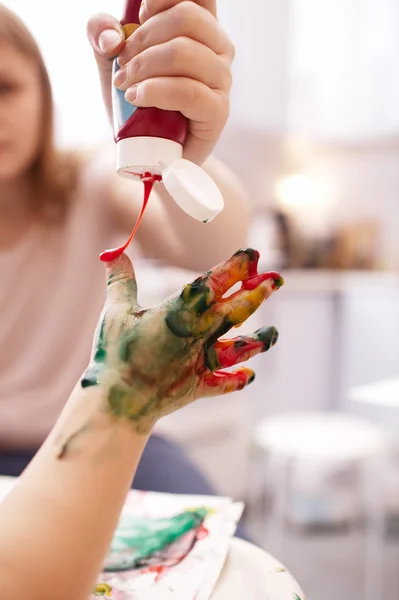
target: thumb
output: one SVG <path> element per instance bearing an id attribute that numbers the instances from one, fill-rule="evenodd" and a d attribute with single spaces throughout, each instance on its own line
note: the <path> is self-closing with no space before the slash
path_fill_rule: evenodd
<path id="1" fill-rule="evenodd" d="M 107 283 L 106 305 L 129 302 L 134 308 L 138 308 L 137 297 L 137 283 L 133 267 L 130 259 L 124 252 L 118 257 L 112 261 L 105 263 Z"/>
<path id="2" fill-rule="evenodd" d="M 118 55 L 124 45 L 125 35 L 122 27 L 118 20 L 112 16 L 107 14 L 101 13 L 91 17 L 87 25 L 87 33 L 89 41 L 95 53 L 96 59 L 99 64 L 104 63 L 109 63 L 109 60 Z"/>

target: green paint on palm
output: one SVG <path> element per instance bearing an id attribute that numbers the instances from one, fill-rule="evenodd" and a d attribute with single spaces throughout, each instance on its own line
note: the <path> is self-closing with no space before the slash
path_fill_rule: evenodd
<path id="1" fill-rule="evenodd" d="M 127 395 L 125 390 L 119 386 L 115 386 L 110 389 L 108 397 L 109 404 L 112 412 L 115 416 L 120 417 L 125 416 L 126 406 L 126 399 Z"/>
<path id="2" fill-rule="evenodd" d="M 204 507 L 182 513 L 170 518 L 156 519 L 128 516 L 122 517 L 114 536 L 109 553 L 104 565 L 105 571 L 121 571 L 139 567 L 144 559 L 148 559 L 166 548 L 187 533 L 200 527 L 208 512 Z"/>
<path id="3" fill-rule="evenodd" d="M 138 329 L 134 329 L 130 331 L 124 332 L 123 333 L 120 340 L 119 349 L 119 356 L 122 362 L 128 363 L 132 358 L 134 345 L 140 337 Z"/>

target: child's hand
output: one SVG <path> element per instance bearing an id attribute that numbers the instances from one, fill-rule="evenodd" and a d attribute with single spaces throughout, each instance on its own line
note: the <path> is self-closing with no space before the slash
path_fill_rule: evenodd
<path id="1" fill-rule="evenodd" d="M 243 362 L 274 345 L 278 336 L 275 327 L 262 328 L 250 337 L 241 336 L 227 341 L 218 339 L 231 329 L 243 323 L 284 282 L 278 273 L 257 274 L 258 252 L 251 249 L 239 251 L 228 260 L 184 287 L 182 291 L 159 305 L 148 309 L 142 309 L 137 302 L 137 285 L 131 262 L 125 254 L 107 265 L 107 296 L 105 306 L 96 333 L 91 362 L 82 380 L 82 387 L 101 386 L 107 401 L 107 409 L 115 418 L 130 422 L 138 432 L 148 433 L 159 418 L 201 397 L 218 395 L 240 390 L 254 379 L 254 372 L 244 367 L 230 373 L 220 369 Z M 240 290 L 225 298 L 225 294 L 236 282 L 243 282 Z"/>
<path id="2" fill-rule="evenodd" d="M 183 1 L 179 0 L 146 0 L 142 6 L 140 15 L 141 25 L 125 43 L 123 31 L 119 22 L 109 15 L 98 15 L 91 18 L 88 24 L 88 36 L 96 56 L 108 111 L 111 115 L 111 99 L 109 91 L 111 87 L 111 58 L 119 55 L 120 68 L 114 83 L 126 93 L 126 99 L 136 106 L 153 107 L 182 112 L 189 120 L 189 133 L 184 150 L 184 157 L 201 164 L 212 151 L 224 127 L 229 114 L 229 97 L 232 79 L 231 66 L 234 56 L 234 47 L 216 19 L 216 0 Z"/>

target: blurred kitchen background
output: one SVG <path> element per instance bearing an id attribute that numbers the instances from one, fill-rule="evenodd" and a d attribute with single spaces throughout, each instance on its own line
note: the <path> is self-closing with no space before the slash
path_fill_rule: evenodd
<path id="1" fill-rule="evenodd" d="M 163 421 L 161 429 L 184 445 L 222 493 L 246 501 L 245 521 L 252 538 L 287 564 L 311 600 L 398 600 L 399 591 L 399 289 L 399 0 L 219 0 L 219 17 L 236 45 L 231 119 L 215 152 L 239 175 L 248 188 L 253 205 L 253 226 L 249 244 L 261 250 L 262 269 L 281 269 L 287 284 L 244 326 L 249 332 L 262 324 L 275 324 L 281 333 L 278 346 L 266 356 L 252 360 L 258 376 L 251 388 L 231 397 L 201 402 Z M 23 17 L 36 36 L 45 55 L 55 91 L 59 143 L 66 147 L 110 143 L 111 134 L 101 99 L 96 69 L 85 35 L 86 20 L 94 11 L 122 15 L 122 0 L 70 0 L 62 5 L 44 0 L 11 0 L 4 2 Z M 142 260 L 137 266 L 143 304 L 159 301 L 190 279 L 192 274 Z"/>

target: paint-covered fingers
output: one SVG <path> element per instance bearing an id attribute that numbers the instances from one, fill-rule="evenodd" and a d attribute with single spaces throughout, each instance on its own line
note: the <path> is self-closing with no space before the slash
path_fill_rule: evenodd
<path id="1" fill-rule="evenodd" d="M 224 299 L 220 300 L 217 306 L 220 312 L 225 315 L 225 323 L 226 327 L 224 333 L 228 330 L 227 326 L 231 327 L 240 325 L 246 321 L 260 306 L 265 300 L 271 296 L 273 292 L 280 288 L 283 284 L 283 280 L 279 274 L 275 273 L 269 273 L 258 276 L 261 280 L 252 290 L 250 285 L 248 290 L 245 287 L 245 282 L 243 282 L 243 286 L 241 290 Z"/>
<path id="2" fill-rule="evenodd" d="M 219 264 L 205 274 L 199 277 L 192 283 L 185 286 L 180 296 L 184 303 L 198 315 L 202 315 L 209 308 L 219 301 L 218 310 L 225 315 L 230 311 L 241 309 L 251 304 L 255 307 L 246 318 L 255 311 L 263 300 L 273 291 L 283 285 L 283 278 L 277 272 L 271 272 L 258 275 L 257 268 L 259 257 L 259 252 L 251 248 L 238 250 L 229 260 Z M 242 281 L 242 290 L 224 299 L 222 298 L 233 286 Z M 212 311 L 213 317 L 216 311 Z"/>
<path id="3" fill-rule="evenodd" d="M 220 299 L 237 283 L 257 274 L 257 266 L 259 258 L 259 252 L 253 249 L 249 248 L 240 250 L 234 254 L 231 258 L 217 265 L 205 274 L 196 279 L 194 282 L 185 286 L 181 294 L 181 298 L 185 304 L 195 310 L 200 314 L 204 313 L 210 306 Z"/>
<path id="4" fill-rule="evenodd" d="M 240 336 L 232 339 L 220 340 L 205 349 L 205 362 L 207 367 L 212 371 L 222 368 L 227 368 L 246 361 L 260 353 L 265 352 L 275 345 L 278 339 L 278 333 L 275 327 L 263 327 L 255 332 L 252 336 Z"/>
<path id="5" fill-rule="evenodd" d="M 216 371 L 205 375 L 198 389 L 198 397 L 211 397 L 229 393 L 241 390 L 255 379 L 255 373 L 250 369 L 246 368 L 242 368 L 232 372 Z"/>
<path id="6" fill-rule="evenodd" d="M 231 258 L 224 262 L 217 265 L 207 273 L 206 279 L 210 292 L 210 300 L 214 302 L 219 300 L 236 284 L 257 275 L 257 268 L 260 255 L 258 251 L 251 248 L 239 249 Z"/>
<path id="7" fill-rule="evenodd" d="M 140 10 L 140 22 L 143 23 L 155 15 L 176 5 L 181 3 L 192 4 L 193 2 L 185 0 L 143 0 Z M 195 0 L 195 3 L 209 11 L 215 18 L 217 14 L 216 7 L 216 0 Z"/>
<path id="8" fill-rule="evenodd" d="M 130 303 L 133 307 L 137 307 L 137 285 L 135 275 L 132 264 L 127 255 L 123 253 L 114 260 L 110 262 L 105 263 L 106 270 L 107 286 L 106 305 L 121 303 Z"/>
<path id="9" fill-rule="evenodd" d="M 122 66 L 139 54 L 150 47 L 165 43 L 177 38 L 188 38 L 194 40 L 207 47 L 216 54 L 224 57 L 230 64 L 234 57 L 234 48 L 230 40 L 218 22 L 209 12 L 199 5 L 193 2 L 180 2 L 170 8 L 151 17 L 129 37 L 118 58 L 118 63 Z"/>

